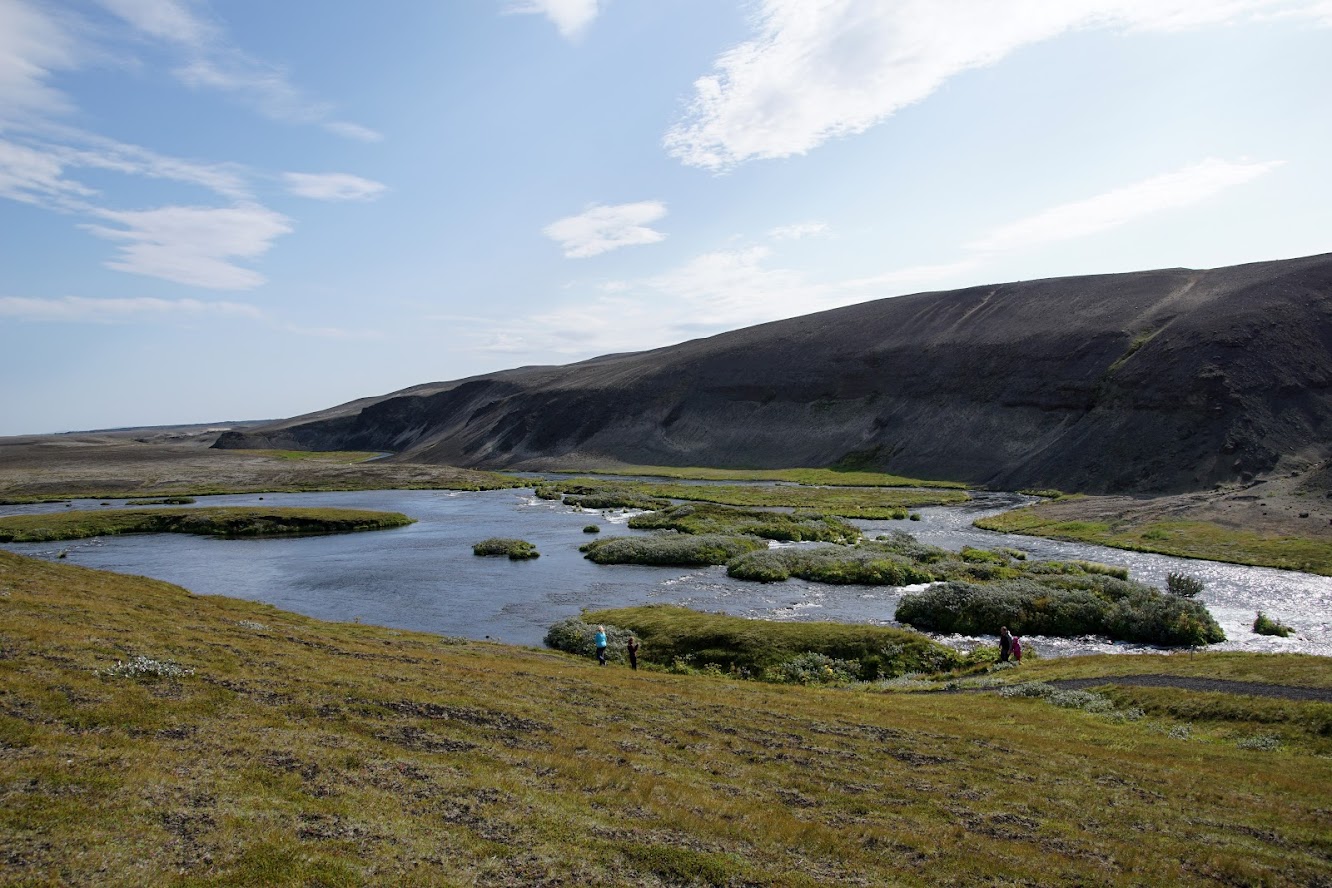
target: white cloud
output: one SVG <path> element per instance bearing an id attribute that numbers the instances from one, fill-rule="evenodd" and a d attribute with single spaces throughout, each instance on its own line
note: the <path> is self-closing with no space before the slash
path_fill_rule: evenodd
<path id="1" fill-rule="evenodd" d="M 184 45 L 201 47 L 219 37 L 219 29 L 211 23 L 197 16 L 187 4 L 174 0 L 98 0 L 102 6 L 143 32 L 156 38 Z"/>
<path id="2" fill-rule="evenodd" d="M 97 236 L 123 242 L 120 259 L 106 264 L 112 269 L 161 278 L 183 284 L 216 289 L 250 289 L 266 280 L 257 273 L 233 263 L 231 259 L 251 259 L 266 253 L 275 238 L 292 230 L 288 218 L 261 206 L 251 204 L 225 208 L 170 206 L 142 211 L 97 210 L 95 216 L 123 227 L 115 228 L 99 225 L 82 226 Z"/>
<path id="3" fill-rule="evenodd" d="M 206 316 L 260 319 L 264 316 L 261 310 L 251 305 L 229 302 L 209 302 L 193 299 L 170 300 L 144 297 L 136 298 L 91 298 L 70 296 L 58 298 L 0 297 L 0 316 L 32 321 L 69 322 L 103 322 L 150 319 L 194 318 Z"/>
<path id="4" fill-rule="evenodd" d="M 313 199 L 333 201 L 365 201 L 377 199 L 386 190 L 386 186 L 378 182 L 349 174 L 332 173 L 326 174 L 312 174 L 287 172 L 284 176 L 288 189 L 292 194 Z"/>
<path id="5" fill-rule="evenodd" d="M 668 214 L 665 205 L 657 200 L 611 206 L 595 205 L 578 215 L 560 219 L 544 228 L 543 234 L 561 245 L 565 256 L 571 258 L 586 258 L 626 246 L 650 244 L 663 240 L 665 235 L 646 226 Z"/>
<path id="6" fill-rule="evenodd" d="M 1060 205 L 998 228 L 966 246 L 970 250 L 990 252 L 1015 250 L 1083 237 L 1126 224 L 1149 215 L 1194 204 L 1231 187 L 1248 182 L 1275 169 L 1281 162 L 1231 162 L 1209 159 L 1175 172 L 1157 176 L 1086 199 Z"/>
<path id="7" fill-rule="evenodd" d="M 56 155 L 0 139 L 0 197 L 28 203 L 59 207 L 69 206 L 72 198 L 76 199 L 94 194 L 93 190 L 64 177 L 64 165 Z"/>
<path id="8" fill-rule="evenodd" d="M 826 234 L 830 230 L 828 224 L 821 222 L 806 222 L 776 227 L 768 231 L 768 236 L 775 240 L 793 240 Z"/>
<path id="9" fill-rule="evenodd" d="M 724 52 L 715 62 L 715 72 L 695 81 L 695 94 L 686 115 L 663 139 L 669 153 L 686 164 L 721 171 L 753 159 L 789 157 L 806 153 L 829 139 L 862 132 L 903 108 L 924 99 L 957 73 L 992 64 L 1018 49 L 1078 28 L 1107 27 L 1134 30 L 1174 30 L 1280 13 L 1325 21 L 1327 0 L 1062 0 L 1056 3 L 1039 0 L 829 0 L 761 0 L 755 19 L 755 37 Z"/>
<path id="10" fill-rule="evenodd" d="M 566 39 L 576 39 L 599 14 L 599 0 L 516 0 L 507 7 L 506 12 L 518 14 L 541 14 L 546 16 L 558 29 Z"/>
<path id="11" fill-rule="evenodd" d="M 20 117 L 30 114 L 57 114 L 70 110 L 71 105 L 65 96 L 45 82 L 54 71 L 78 67 L 76 42 L 70 31 L 54 18 L 36 6 L 20 0 L 4 0 L 0 5 L 0 119 Z"/>

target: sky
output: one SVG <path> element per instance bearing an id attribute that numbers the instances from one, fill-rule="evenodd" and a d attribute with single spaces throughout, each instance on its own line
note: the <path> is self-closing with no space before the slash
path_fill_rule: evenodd
<path id="1" fill-rule="evenodd" d="M 0 0 L 0 435 L 289 417 L 423 383 L 654 347 L 873 299 L 1007 281 L 1167 267 L 1206 268 L 1332 252 L 1332 0 L 411 0 L 373 4 L 355 0 Z"/>

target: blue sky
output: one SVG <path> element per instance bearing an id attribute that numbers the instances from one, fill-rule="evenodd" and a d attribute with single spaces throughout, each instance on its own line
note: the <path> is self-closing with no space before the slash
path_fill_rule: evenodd
<path id="1" fill-rule="evenodd" d="M 0 435 L 137 425 L 286 417 L 416 384 L 658 346 L 870 299 L 1000 281 L 1177 266 L 1206 267 L 1332 252 L 1332 0 L 459 0 L 378 4 L 333 0 L 251 3 L 192 0 L 0 0 Z"/>

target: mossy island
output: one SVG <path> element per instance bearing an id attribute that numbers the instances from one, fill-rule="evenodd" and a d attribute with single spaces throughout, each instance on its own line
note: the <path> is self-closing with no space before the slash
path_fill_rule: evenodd
<path id="1" fill-rule="evenodd" d="M 124 534 L 185 533 L 231 538 L 318 535 L 389 529 L 411 524 L 415 520 L 401 513 L 348 509 L 285 507 L 260 508 L 227 506 L 183 509 L 114 509 L 94 511 L 83 510 L 0 517 L 0 542 L 33 542 L 65 540 Z"/>
<path id="2" fill-rule="evenodd" d="M 520 539 L 504 538 L 490 538 L 472 545 L 473 554 L 479 556 L 506 556 L 512 560 L 520 560 L 533 559 L 539 557 L 539 552 L 534 544 Z"/>

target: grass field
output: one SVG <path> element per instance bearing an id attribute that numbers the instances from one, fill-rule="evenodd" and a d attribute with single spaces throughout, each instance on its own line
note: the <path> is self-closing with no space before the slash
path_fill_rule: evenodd
<path id="1" fill-rule="evenodd" d="M 609 667 L 568 655 L 358 625 L 323 623 L 248 601 L 191 595 L 173 585 L 0 554 L 0 884 L 303 885 L 970 885 L 1313 885 L 1332 877 L 1332 758 L 1317 745 L 1318 704 L 1286 703 L 1304 722 L 1283 721 L 1248 699 L 1183 714 L 1182 691 L 1136 721 L 993 694 L 892 694 L 874 684 L 833 690 Z M 1197 669 L 1328 686 L 1328 662 L 1317 658 L 1199 654 L 1156 658 L 1136 671 Z M 994 675 L 1001 680 L 1126 668 L 1136 657 L 1043 662 Z"/>
<path id="2" fill-rule="evenodd" d="M 975 524 L 983 529 L 1095 544 L 1124 549 L 1242 564 L 1280 568 L 1332 576 L 1332 541 L 1261 534 L 1222 527 L 1213 523 L 1201 521 L 1162 520 L 1129 526 L 1117 522 L 1053 520 L 1043 514 L 1037 505 L 978 520 Z"/>
<path id="3" fill-rule="evenodd" d="M 621 502 L 641 508 L 650 508 L 652 503 L 634 504 L 634 500 L 662 499 L 692 501 L 751 508 L 792 508 L 841 517 L 869 519 L 907 519 L 910 510 L 921 506 L 957 504 L 968 500 L 968 493 L 959 489 L 904 489 L 889 486 L 861 487 L 801 486 L 790 484 L 755 486 L 723 485 L 701 485 L 639 481 L 601 481 L 591 478 L 578 479 L 541 485 L 547 496 L 559 491 L 575 493 L 575 499 L 590 497 L 588 504 L 594 508 L 598 502 Z"/>
<path id="4" fill-rule="evenodd" d="M 877 472 L 841 470 L 829 468 L 739 469 L 692 467 L 633 466 L 620 466 L 613 469 L 590 469 L 569 470 L 569 474 L 592 474 L 629 475 L 713 481 L 739 480 L 750 481 L 777 481 L 808 485 L 883 487 L 923 487 L 965 489 L 969 486 L 960 482 L 921 480 Z"/>

